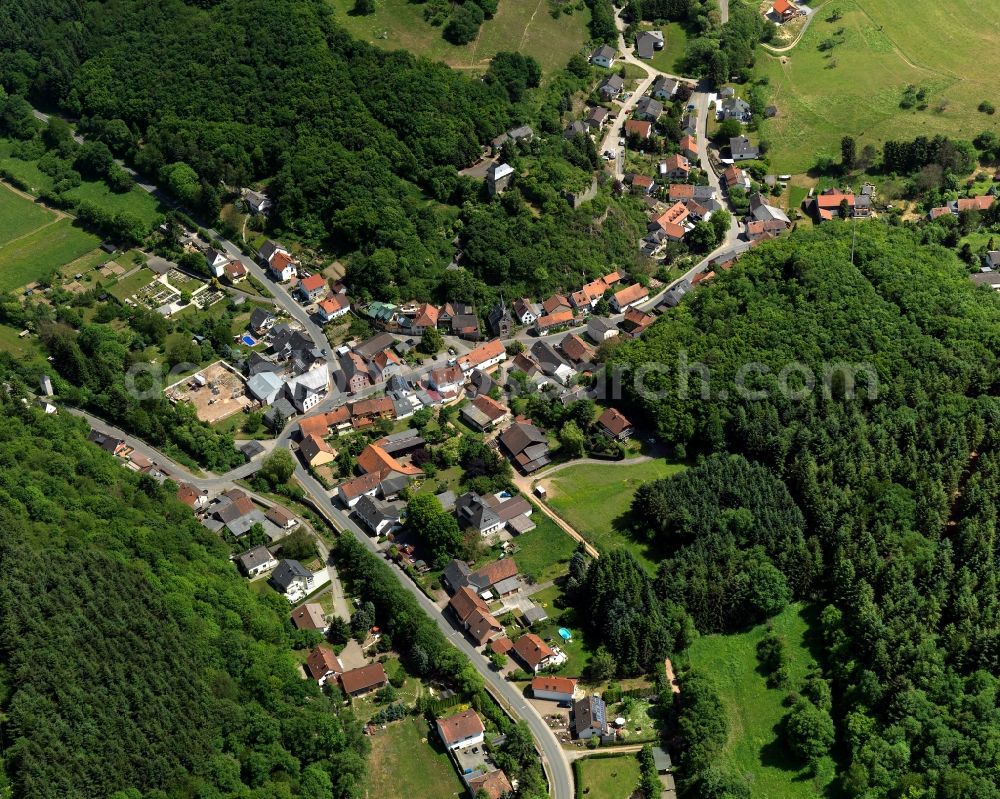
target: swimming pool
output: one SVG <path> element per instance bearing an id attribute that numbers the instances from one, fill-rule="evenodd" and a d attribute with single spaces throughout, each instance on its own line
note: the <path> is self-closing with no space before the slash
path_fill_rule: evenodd
<path id="1" fill-rule="evenodd" d="M 569 642 L 572 638 L 572 633 L 568 629 L 564 628 L 559 628 L 558 632 L 560 636 L 563 640 Z"/>
<path id="2" fill-rule="evenodd" d="M 246 345 L 252 347 L 258 343 L 255 338 L 249 334 L 245 334 L 241 337 L 241 341 Z"/>

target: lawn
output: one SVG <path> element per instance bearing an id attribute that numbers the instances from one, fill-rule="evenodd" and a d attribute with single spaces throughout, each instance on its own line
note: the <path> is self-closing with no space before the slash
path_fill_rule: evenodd
<path id="1" fill-rule="evenodd" d="M 372 748 L 369 760 L 369 795 L 375 797 L 411 797 L 423 799 L 448 799 L 455 795 L 465 795 L 465 788 L 452 764 L 435 737 L 430 735 L 428 724 L 422 717 L 408 717 L 377 732 L 371 739 Z"/>
<path id="2" fill-rule="evenodd" d="M 766 625 L 760 625 L 740 634 L 702 636 L 693 643 L 688 653 L 691 665 L 713 681 L 727 710 L 730 737 L 718 764 L 746 777 L 754 796 L 771 796 L 786 799 L 812 799 L 823 794 L 833 772 L 833 762 L 825 759 L 819 771 L 823 777 L 818 780 L 811 778 L 800 764 L 792 760 L 777 730 L 787 711 L 783 701 L 791 689 L 769 689 L 758 667 L 756 646 L 766 633 Z M 815 608 L 794 604 L 772 620 L 776 632 L 784 638 L 792 688 L 796 687 L 807 673 L 812 657 L 810 650 L 819 631 Z"/>
<path id="3" fill-rule="evenodd" d="M 1000 117 L 977 112 L 980 101 L 997 97 L 1000 79 L 982 53 L 994 52 L 1000 39 L 1000 16 L 984 14 L 976 0 L 962 0 L 946 5 L 908 0 L 834 0 L 823 7 L 798 46 L 781 57 L 762 53 L 758 60 L 758 74 L 769 79 L 774 103 L 780 115 L 766 124 L 766 137 L 772 144 L 770 157 L 774 172 L 802 172 L 814 165 L 819 155 L 828 155 L 839 161 L 839 141 L 845 135 L 855 135 L 860 149 L 867 144 L 879 146 L 887 139 L 908 139 L 920 135 L 947 134 L 960 139 L 970 139 L 983 130 L 1000 127 Z M 909 84 L 927 90 L 927 109 L 900 109 L 903 92 Z M 842 12 L 842 19 L 827 22 L 833 7 Z M 828 39 L 837 44 L 823 52 L 818 46 Z"/>
<path id="4" fill-rule="evenodd" d="M 94 250 L 100 242 L 99 238 L 75 226 L 70 218 L 63 218 L 50 225 L 40 228 L 16 240 L 14 244 L 7 243 L 0 246 L 0 291 L 8 291 L 27 284 L 53 272 L 64 265 Z"/>
<path id="5" fill-rule="evenodd" d="M 574 608 L 558 608 L 554 602 L 561 594 L 561 589 L 555 585 L 533 594 L 531 598 L 536 604 L 544 608 L 550 619 L 534 626 L 538 634 L 544 639 L 551 638 L 567 654 L 567 661 L 561 672 L 567 676 L 579 677 L 585 670 L 592 650 L 585 642 L 582 629 L 582 621 Z M 567 642 L 559 637 L 558 630 L 561 626 L 571 631 L 571 640 Z"/>
<path id="6" fill-rule="evenodd" d="M 11 241 L 27 234 L 42 226 L 54 222 L 55 216 L 52 212 L 16 193 L 7 186 L 0 184 L 0 246 L 5 245 Z"/>
<path id="7" fill-rule="evenodd" d="M 407 0 L 380 0 L 374 14 L 363 16 L 350 14 L 355 0 L 330 0 L 335 9 L 338 21 L 354 36 L 376 46 L 391 50 L 404 49 L 436 61 L 443 61 L 453 67 L 480 73 L 485 72 L 493 55 L 502 50 L 519 52 L 536 58 L 546 74 L 565 66 L 572 55 L 581 49 L 588 36 L 589 9 L 573 10 L 572 14 L 553 19 L 546 0 L 500 0 L 496 16 L 484 23 L 476 40 L 465 46 L 454 46 L 442 39 L 442 28 L 433 26 L 425 20 L 423 14 L 428 5 Z"/>
<path id="8" fill-rule="evenodd" d="M 628 799 L 638 785 L 640 777 L 639 761 L 636 755 L 624 755 L 612 757 L 593 757 L 585 758 L 574 763 L 574 770 L 577 781 L 578 795 L 584 795 L 589 799 Z"/>
<path id="9" fill-rule="evenodd" d="M 627 548 L 649 566 L 654 566 L 655 562 L 644 543 L 635 541 L 628 533 L 630 504 L 635 491 L 642 483 L 675 474 L 684 469 L 683 465 L 668 463 L 660 458 L 637 464 L 621 465 L 615 463 L 575 465 L 562 469 L 543 481 L 548 493 L 548 503 L 557 513 L 599 550 L 621 547 Z"/>
<path id="10" fill-rule="evenodd" d="M 672 22 L 662 28 L 666 42 L 663 49 L 655 53 L 649 64 L 656 69 L 669 74 L 683 75 L 682 69 L 687 43 L 687 34 L 683 27 L 677 22 Z"/>
<path id="11" fill-rule="evenodd" d="M 540 511 L 536 509 L 530 517 L 536 525 L 535 529 L 514 538 L 512 542 L 518 549 L 514 556 L 523 574 L 530 575 L 538 582 L 544 582 L 565 573 L 568 564 L 576 545 L 575 541 Z"/>
<path id="12" fill-rule="evenodd" d="M 21 338 L 19 335 L 21 331 L 6 325 L 0 324 L 0 352 L 8 353 L 16 358 L 21 359 L 31 354 L 34 354 L 34 346 L 33 342 L 38 340 L 32 336 Z"/>

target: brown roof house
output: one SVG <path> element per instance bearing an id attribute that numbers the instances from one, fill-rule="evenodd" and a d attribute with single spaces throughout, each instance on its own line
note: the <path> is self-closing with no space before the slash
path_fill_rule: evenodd
<path id="1" fill-rule="evenodd" d="M 331 678 L 343 673 L 343 667 L 333 651 L 323 646 L 317 646 L 310 654 L 307 659 L 306 668 L 310 676 L 322 686 Z"/>
<path id="2" fill-rule="evenodd" d="M 383 666 L 379 663 L 375 663 L 340 674 L 340 683 L 345 693 L 353 697 L 361 696 L 370 691 L 384 686 L 388 682 Z"/>
<path id="3" fill-rule="evenodd" d="M 437 730 L 442 741 L 449 751 L 482 744 L 484 740 L 485 726 L 475 710 L 470 709 L 457 714 L 437 720 Z"/>
<path id="4" fill-rule="evenodd" d="M 512 653 L 525 668 L 530 673 L 536 674 L 554 661 L 556 654 L 540 637 L 533 633 L 526 633 L 515 642 Z"/>
<path id="5" fill-rule="evenodd" d="M 633 427 L 630 421 L 616 409 L 612 408 L 607 408 L 600 416 L 597 421 L 598 429 L 604 435 L 610 438 L 620 441 L 624 441 L 631 437 L 633 431 Z"/>
<path id="6" fill-rule="evenodd" d="M 503 449 L 518 468 L 527 474 L 536 471 L 550 463 L 548 440 L 544 433 L 534 425 L 523 422 L 518 422 L 509 427 L 500 435 L 499 440 Z"/>
<path id="7" fill-rule="evenodd" d="M 499 799 L 512 794 L 513 789 L 504 771 L 500 770 L 496 770 L 476 776 L 467 781 L 472 796 L 479 797 L 481 792 L 491 799 Z"/>
<path id="8" fill-rule="evenodd" d="M 324 630 L 327 626 L 327 624 L 322 607 L 316 603 L 306 603 L 294 609 L 289 617 L 297 630 Z"/>

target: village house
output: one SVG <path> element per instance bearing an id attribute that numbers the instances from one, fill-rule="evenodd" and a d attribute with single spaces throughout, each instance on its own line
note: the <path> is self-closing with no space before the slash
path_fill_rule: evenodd
<path id="1" fill-rule="evenodd" d="M 511 653 L 522 665 L 529 674 L 537 674 L 555 659 L 555 653 L 540 637 L 533 633 L 525 633 L 514 644 Z"/>
<path id="2" fill-rule="evenodd" d="M 320 467 L 335 461 L 337 453 L 325 440 L 316 435 L 306 435 L 300 443 L 299 450 L 301 456 L 306 465 L 312 468 Z"/>
<path id="3" fill-rule="evenodd" d="M 383 536 L 399 528 L 404 504 L 397 502 L 389 502 L 370 495 L 362 495 L 356 504 L 355 512 L 365 528 L 376 537 Z M 379 489 L 386 484 L 386 480 L 381 480 L 378 485 Z"/>
<path id="4" fill-rule="evenodd" d="M 598 92 L 602 99 L 606 101 L 612 100 L 621 93 L 624 87 L 624 81 L 622 77 L 616 73 L 608 76 L 602 81 L 598 88 Z"/>
<path id="5" fill-rule="evenodd" d="M 295 526 L 299 521 L 286 510 L 280 506 L 274 505 L 266 511 L 265 516 L 268 520 L 281 530 L 287 530 Z"/>
<path id="6" fill-rule="evenodd" d="M 220 278 L 224 276 L 226 266 L 230 263 L 230 258 L 225 252 L 212 248 L 208 248 L 205 252 L 205 257 L 207 266 L 213 277 Z"/>
<path id="7" fill-rule="evenodd" d="M 656 30 L 649 31 L 641 31 L 637 33 L 635 53 L 638 58 L 649 60 L 653 58 L 656 51 L 663 49 L 665 43 L 662 31 Z"/>
<path id="8" fill-rule="evenodd" d="M 495 163 L 487 170 L 486 181 L 487 189 L 491 197 L 504 192 L 513 182 L 515 175 L 515 171 L 513 167 L 506 163 Z"/>
<path id="9" fill-rule="evenodd" d="M 652 130 L 652 123 L 646 120 L 630 119 L 624 123 L 624 132 L 626 136 L 634 135 L 642 139 L 646 139 L 650 138 Z"/>
<path id="10" fill-rule="evenodd" d="M 652 85 L 652 95 L 657 98 L 663 100 L 669 100 L 677 93 L 680 83 L 675 79 L 667 77 L 663 75 L 659 75 Z"/>
<path id="11" fill-rule="evenodd" d="M 241 571 L 249 578 L 254 578 L 275 568 L 279 563 L 265 546 L 259 545 L 238 556 L 237 563 Z"/>
<path id="12" fill-rule="evenodd" d="M 507 407 L 485 394 L 480 394 L 462 408 L 461 413 L 463 420 L 476 430 L 484 432 L 503 425 L 510 417 L 510 412 Z"/>
<path id="13" fill-rule="evenodd" d="M 263 308 L 257 307 L 252 311 L 248 325 L 248 329 L 255 335 L 260 336 L 270 330 L 275 324 L 276 320 L 275 316 Z"/>
<path id="14" fill-rule="evenodd" d="M 598 131 L 602 130 L 607 121 L 609 114 L 608 109 L 602 106 L 593 107 L 583 121 L 593 131 Z"/>
<path id="15" fill-rule="evenodd" d="M 616 409 L 607 407 L 597 420 L 598 431 L 607 437 L 619 441 L 624 441 L 630 438 L 633 432 L 633 427 L 630 421 Z"/>
<path id="16" fill-rule="evenodd" d="M 635 111 L 639 118 L 645 119 L 654 122 L 663 114 L 664 108 L 660 101 L 645 94 L 636 102 Z"/>
<path id="17" fill-rule="evenodd" d="M 639 175 L 633 173 L 626 177 L 626 181 L 631 187 L 633 193 L 644 195 L 649 195 L 655 190 L 655 183 L 652 177 L 644 175 Z"/>
<path id="18" fill-rule="evenodd" d="M 550 463 L 548 440 L 544 433 L 532 424 L 524 422 L 517 422 L 508 428 L 500 435 L 499 440 L 501 446 L 515 466 L 527 474 L 534 472 Z"/>
<path id="19" fill-rule="evenodd" d="M 735 165 L 731 165 L 723 172 L 723 178 L 727 189 L 737 188 L 738 187 L 747 190 L 751 189 L 751 181 L 747 173 L 743 170 Z"/>
<path id="20" fill-rule="evenodd" d="M 270 583 L 277 591 L 290 597 L 295 596 L 301 597 L 307 594 L 313 583 L 314 575 L 297 560 L 288 559 L 280 561 L 270 579 Z"/>
<path id="21" fill-rule="evenodd" d="M 381 663 L 373 663 L 363 667 L 344 672 L 339 678 L 344 693 L 351 697 L 359 697 L 371 691 L 386 686 L 388 679 Z"/>
<path id="22" fill-rule="evenodd" d="M 633 307 L 626 310 L 624 314 L 623 324 L 630 337 L 637 338 L 655 321 L 655 316 Z"/>
<path id="23" fill-rule="evenodd" d="M 770 10 L 771 15 L 776 18 L 779 23 L 784 23 L 795 17 L 799 10 L 788 0 L 775 0 Z"/>
<path id="24" fill-rule="evenodd" d="M 296 276 L 297 272 L 296 263 L 290 252 L 272 240 L 267 240 L 258 253 L 259 260 L 269 271 L 273 278 L 281 282 L 286 282 Z"/>
<path id="25" fill-rule="evenodd" d="M 317 603 L 306 603 L 295 608 L 290 615 L 290 619 L 294 627 L 299 630 L 317 630 L 322 631 L 328 626 L 322 606 Z"/>
<path id="26" fill-rule="evenodd" d="M 595 735 L 602 737 L 606 736 L 609 731 L 607 716 L 607 710 L 605 702 L 598 695 L 589 695 L 578 700 L 573 704 L 571 725 L 574 736 L 578 739 L 585 740 Z"/>
<path id="27" fill-rule="evenodd" d="M 572 702 L 577 684 L 577 679 L 550 675 L 533 677 L 531 684 L 533 698 L 562 702 Z"/>
<path id="28" fill-rule="evenodd" d="M 302 301 L 307 303 L 319 300 L 327 292 L 327 284 L 321 274 L 313 274 L 301 279 L 296 287 L 296 291 Z"/>
<path id="29" fill-rule="evenodd" d="M 542 312 L 545 314 L 551 314 L 563 311 L 571 310 L 571 305 L 567 298 L 560 294 L 554 294 L 542 303 Z"/>
<path id="30" fill-rule="evenodd" d="M 616 59 L 617 53 L 615 49 L 608 45 L 604 44 L 594 50 L 590 57 L 590 61 L 593 65 L 605 68 L 613 68 Z"/>
<path id="31" fill-rule="evenodd" d="M 520 591 L 522 586 L 517 578 L 518 570 L 516 562 L 511 558 L 502 558 L 487 564 L 476 571 L 472 571 L 467 564 L 459 560 L 452 560 L 442 573 L 442 581 L 446 589 L 454 594 L 464 588 L 468 588 L 484 599 L 506 596 Z M 498 517 L 511 515 L 501 505 L 497 505 Z M 511 513 L 525 509 L 517 504 L 510 508 Z"/>
<path id="32" fill-rule="evenodd" d="M 538 318 L 535 323 L 535 328 L 536 332 L 541 333 L 572 323 L 574 317 L 571 310 L 561 310 L 550 314 L 546 314 Z"/>
<path id="33" fill-rule="evenodd" d="M 529 325 L 536 321 L 539 315 L 535 305 L 529 299 L 522 297 L 515 301 L 513 308 L 514 317 L 519 320 L 522 325 Z"/>
<path id="34" fill-rule="evenodd" d="M 471 530 L 478 533 L 482 538 L 491 538 L 504 528 L 504 523 L 485 502 L 482 497 L 473 492 L 468 492 L 458 497 L 456 503 L 456 514 L 459 525 L 463 530 Z"/>
<path id="35" fill-rule="evenodd" d="M 570 333 L 563 337 L 559 344 L 559 348 L 563 355 L 573 364 L 588 364 L 592 362 L 595 356 L 594 349 L 576 334 Z"/>
<path id="36" fill-rule="evenodd" d="M 573 120 L 564 130 L 563 135 L 566 140 L 571 140 L 578 136 L 585 136 L 589 133 L 588 128 L 582 120 Z"/>
<path id="37" fill-rule="evenodd" d="M 599 278 L 586 284 L 579 290 L 571 293 L 570 300 L 574 307 L 581 312 L 587 313 L 591 311 L 601 299 L 609 287 L 604 280 Z"/>
<path id="38" fill-rule="evenodd" d="M 846 206 L 847 214 L 851 216 L 855 203 L 855 195 L 851 193 L 846 193 L 834 188 L 830 188 L 817 194 L 810 205 L 810 210 L 817 222 L 829 221 L 840 216 L 841 208 Z"/>
<path id="39" fill-rule="evenodd" d="M 337 491 L 338 498 L 343 505 L 348 508 L 354 508 L 363 496 L 374 496 L 383 478 L 378 472 L 365 474 L 361 476 L 347 480 L 339 485 Z"/>
<path id="40" fill-rule="evenodd" d="M 320 320 L 324 323 L 328 323 L 347 314 L 351 308 L 350 300 L 344 294 L 333 294 L 318 304 L 317 311 Z"/>
<path id="41" fill-rule="evenodd" d="M 678 241 L 683 239 L 686 233 L 684 223 L 689 215 L 687 207 L 682 202 L 678 202 L 654 220 L 649 227 L 650 231 L 658 229 L 662 231 L 669 240 Z"/>
<path id="42" fill-rule="evenodd" d="M 719 108 L 718 117 L 719 121 L 727 121 L 734 120 L 743 123 L 748 123 L 751 118 L 751 109 L 747 102 L 737 97 L 731 97 L 722 101 Z"/>
<path id="43" fill-rule="evenodd" d="M 458 365 L 464 373 L 468 373 L 475 369 L 485 371 L 490 369 L 506 359 L 506 350 L 502 342 L 498 337 L 480 345 L 466 354 L 458 357 Z"/>
<path id="44" fill-rule="evenodd" d="M 446 747 L 450 751 L 482 744 L 484 740 L 485 728 L 480 718 L 474 709 L 469 709 L 452 716 L 437 720 L 437 731 L 442 742 Z"/>
<path id="45" fill-rule="evenodd" d="M 587 322 L 587 335 L 593 342 L 599 345 L 612 338 L 620 334 L 620 330 L 607 318 L 591 316 Z"/>
<path id="46" fill-rule="evenodd" d="M 264 193 L 249 189 L 243 189 L 242 196 L 247 209 L 252 214 L 266 216 L 269 214 L 273 204 L 270 198 Z"/>
<path id="47" fill-rule="evenodd" d="M 456 364 L 452 365 L 433 369 L 428 373 L 427 384 L 430 388 L 443 394 L 449 394 L 458 392 L 465 381 L 465 376 L 461 368 Z"/>
<path id="48" fill-rule="evenodd" d="M 700 161 L 700 156 L 697 145 L 697 141 L 695 137 L 690 135 L 684 135 L 680 141 L 680 153 L 690 161 L 696 163 Z"/>
<path id="49" fill-rule="evenodd" d="M 758 159 L 760 154 L 759 149 L 756 145 L 751 144 L 748 138 L 744 136 L 732 137 L 729 143 L 730 151 L 733 161 L 737 162 Z"/>
<path id="50" fill-rule="evenodd" d="M 235 285 L 244 280 L 248 275 L 248 271 L 245 265 L 240 260 L 231 260 L 225 267 L 225 274 L 231 284 Z"/>
<path id="51" fill-rule="evenodd" d="M 468 780 L 467 784 L 471 795 L 477 799 L 484 794 L 487 799 L 502 799 L 513 794 L 513 788 L 504 771 L 500 770 L 494 770 L 487 773 L 475 776 Z"/>
<path id="52" fill-rule="evenodd" d="M 458 623 L 469 635 L 472 640 L 479 646 L 483 646 L 503 634 L 503 627 L 490 613 L 485 601 L 471 588 L 466 585 L 457 590 L 450 600 L 448 606 Z"/>
<path id="53" fill-rule="evenodd" d="M 691 168 L 687 158 L 682 155 L 677 154 L 673 154 L 664 161 L 664 167 L 661 171 L 669 180 L 685 180 L 689 177 Z"/>
<path id="54" fill-rule="evenodd" d="M 306 668 L 310 676 L 321 686 L 325 685 L 331 678 L 336 679 L 337 675 L 343 674 L 344 670 L 339 660 L 332 650 L 324 646 L 317 646 L 309 655 L 306 662 Z"/>

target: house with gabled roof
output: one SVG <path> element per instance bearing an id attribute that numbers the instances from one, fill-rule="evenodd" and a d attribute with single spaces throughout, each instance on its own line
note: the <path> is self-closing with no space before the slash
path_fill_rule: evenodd
<path id="1" fill-rule="evenodd" d="M 469 709 L 458 714 L 437 720 L 437 730 L 441 740 L 449 751 L 478 745 L 483 743 L 485 734 L 485 726 L 475 710 Z"/>
<path id="2" fill-rule="evenodd" d="M 649 120 L 629 119 L 624 123 L 624 132 L 626 136 L 631 135 L 635 135 L 642 139 L 646 139 L 650 138 L 652 131 L 652 124 Z"/>
<path id="3" fill-rule="evenodd" d="M 617 54 L 616 50 L 607 44 L 603 44 L 594 50 L 590 58 L 590 62 L 596 66 L 607 68 L 613 68 Z"/>
<path id="4" fill-rule="evenodd" d="M 348 696 L 355 697 L 360 696 L 386 685 L 388 681 L 387 676 L 381 663 L 374 663 L 348 671 L 340 675 L 339 680 L 344 691 Z"/>
<path id="5" fill-rule="evenodd" d="M 555 657 L 555 652 L 540 637 L 533 633 L 526 633 L 515 642 L 511 653 L 522 665 L 529 674 L 536 674 L 552 662 Z"/>
<path id="6" fill-rule="evenodd" d="M 334 679 L 345 671 L 339 660 L 332 650 L 324 646 L 317 646 L 307 657 L 306 668 L 310 676 L 322 686 L 326 684 L 329 679 Z"/>
<path id="7" fill-rule="evenodd" d="M 633 430 L 632 424 L 621 412 L 614 408 L 606 408 L 599 417 L 596 424 L 599 432 L 609 438 L 619 441 L 624 441 L 631 437 Z"/>

